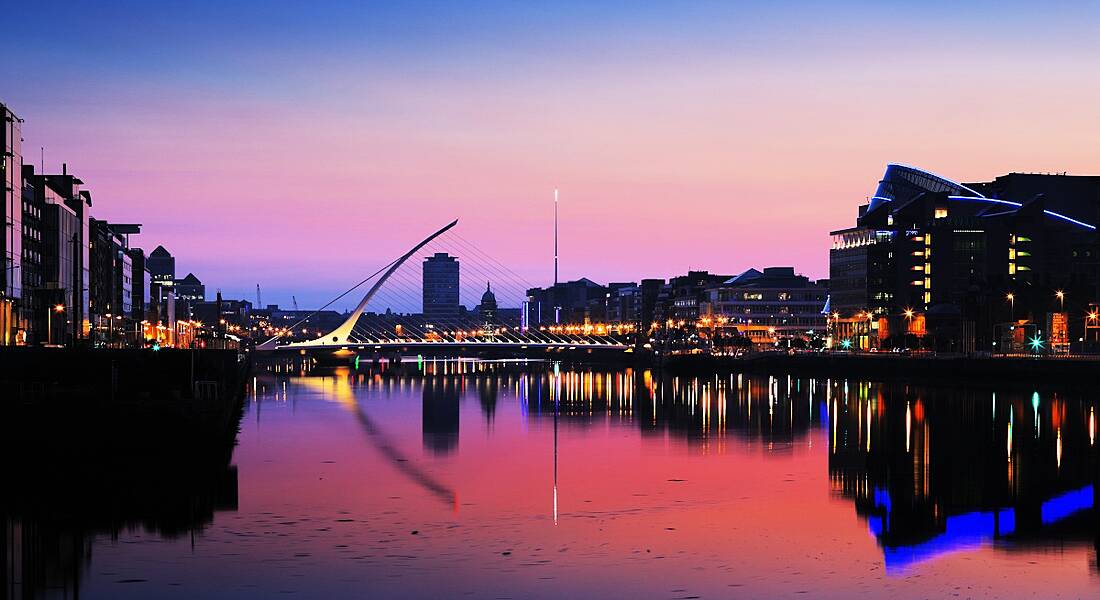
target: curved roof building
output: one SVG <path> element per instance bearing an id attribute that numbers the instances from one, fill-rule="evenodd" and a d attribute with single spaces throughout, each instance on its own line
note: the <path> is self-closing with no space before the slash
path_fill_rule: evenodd
<path id="1" fill-rule="evenodd" d="M 946 200 L 957 209 L 974 216 L 993 217 L 1014 213 L 1031 204 L 1048 217 L 1091 230 L 1097 229 L 1095 223 L 1099 222 L 1100 198 L 1089 194 L 1089 188 L 1095 188 L 1100 181 L 1099 177 L 1010 173 L 991 182 L 965 185 L 915 167 L 891 163 L 887 168 L 863 214 L 868 215 L 881 211 L 894 212 L 927 194 L 946 195 Z"/>
<path id="2" fill-rule="evenodd" d="M 982 195 L 967 187 L 934 174 L 917 168 L 898 164 L 889 164 L 868 207 L 868 211 L 875 210 L 881 203 L 896 201 L 907 202 L 924 193 L 945 193 L 953 195 Z"/>
<path id="3" fill-rule="evenodd" d="M 870 322 L 869 314 L 884 320 L 878 327 L 863 326 L 859 347 L 871 347 L 876 336 L 886 339 L 896 327 L 886 323 L 900 314 L 958 315 L 959 328 L 974 337 L 951 347 L 960 350 L 991 347 L 994 324 L 1027 319 L 1041 324 L 1050 312 L 1062 312 L 1064 303 L 1054 298 L 1065 297 L 1064 311 L 1082 314 L 1089 303 L 1100 302 L 1100 176 L 1010 173 L 982 183 L 961 183 L 913 166 L 889 164 L 868 204 L 860 206 L 855 226 L 833 232 L 833 245 L 830 255 L 830 306 L 835 316 Z M 1011 292 L 1012 303 L 1004 301 Z"/>

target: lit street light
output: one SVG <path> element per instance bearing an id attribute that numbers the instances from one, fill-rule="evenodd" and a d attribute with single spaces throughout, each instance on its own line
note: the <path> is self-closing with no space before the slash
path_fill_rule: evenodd
<path id="1" fill-rule="evenodd" d="M 52 342 L 52 323 L 53 317 L 50 313 L 48 308 L 47 311 L 47 334 L 46 345 L 50 345 Z M 59 314 L 63 312 L 65 307 L 61 304 L 58 304 L 52 307 L 53 311 Z"/>
<path id="2" fill-rule="evenodd" d="M 1064 299 L 1065 295 L 1063 290 L 1056 290 L 1055 294 L 1058 299 L 1060 303 L 1060 312 L 1064 312 Z"/>
<path id="3" fill-rule="evenodd" d="M 1015 321 L 1014 316 L 1014 293 L 1007 293 L 1006 298 L 1010 304 L 1010 320 L 1014 322 Z"/>
<path id="4" fill-rule="evenodd" d="M 912 319 L 915 313 L 912 308 L 907 307 L 904 311 L 904 315 L 907 320 L 907 328 L 905 333 L 907 337 L 912 333 Z M 905 342 L 906 347 L 908 347 L 908 338 L 903 336 L 903 342 Z"/>

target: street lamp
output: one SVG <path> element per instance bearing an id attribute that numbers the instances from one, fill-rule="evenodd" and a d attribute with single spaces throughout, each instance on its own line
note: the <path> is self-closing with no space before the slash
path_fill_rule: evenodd
<path id="1" fill-rule="evenodd" d="M 1064 299 L 1065 295 L 1063 290 L 1058 290 L 1054 293 L 1058 299 L 1060 303 L 1060 312 L 1064 312 Z"/>
<path id="2" fill-rule="evenodd" d="M 49 309 L 47 309 L 47 334 L 46 345 L 51 344 L 52 340 L 52 316 Z M 59 313 L 63 312 L 65 308 L 63 304 L 58 304 L 52 307 L 53 312 Z"/>
<path id="3" fill-rule="evenodd" d="M 1014 293 L 1007 293 L 1006 298 L 1010 304 L 1010 317 L 1011 321 L 1015 322 L 1014 315 Z"/>
<path id="4" fill-rule="evenodd" d="M 906 334 L 903 340 L 906 345 L 906 349 L 908 346 L 908 341 L 907 336 L 912 333 L 912 319 L 915 313 L 913 309 L 907 307 L 904 311 L 904 315 L 907 320 L 907 325 Z"/>

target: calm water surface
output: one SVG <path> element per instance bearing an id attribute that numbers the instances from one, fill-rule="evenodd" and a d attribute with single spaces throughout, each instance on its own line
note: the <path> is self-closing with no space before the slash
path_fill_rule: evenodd
<path id="1" fill-rule="evenodd" d="M 59 557 L 52 593 L 90 598 L 366 597 L 421 598 L 504 598 L 1043 597 L 1095 597 L 1100 591 L 1097 567 L 1095 403 L 1091 396 L 1021 388 L 938 388 L 791 377 L 656 378 L 646 371 L 597 372 L 482 364 L 462 366 L 460 374 L 398 375 L 345 371 L 305 377 L 259 378 L 248 400 L 231 466 L 179 494 L 180 526 L 133 522 L 117 531 L 88 531 L 72 566 Z"/>

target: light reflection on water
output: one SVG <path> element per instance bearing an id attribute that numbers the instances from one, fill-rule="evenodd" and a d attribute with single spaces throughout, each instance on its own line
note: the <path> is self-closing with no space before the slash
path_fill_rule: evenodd
<path id="1" fill-rule="evenodd" d="M 647 371 L 559 371 L 549 366 L 481 365 L 431 376 L 338 371 L 324 376 L 259 379 L 247 406 L 235 455 L 238 503 L 186 538 L 168 539 L 137 526 L 94 538 L 79 582 L 83 597 L 264 597 L 284 593 L 307 597 L 663 597 L 900 596 L 1080 596 L 1096 592 L 1095 409 L 1090 397 L 1017 388 L 964 390 L 784 376 L 659 377 Z"/>

